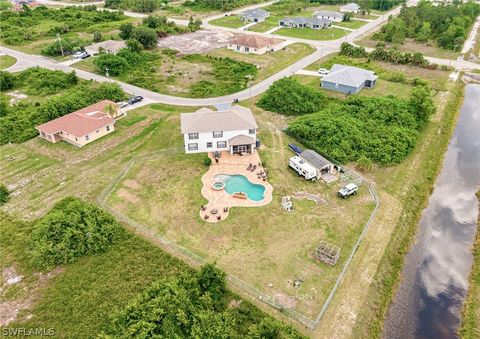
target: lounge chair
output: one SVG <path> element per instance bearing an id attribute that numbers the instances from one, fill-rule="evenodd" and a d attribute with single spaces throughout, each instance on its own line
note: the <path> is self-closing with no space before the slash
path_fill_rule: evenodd
<path id="1" fill-rule="evenodd" d="M 226 211 L 227 213 L 229 208 L 228 207 L 224 207 L 223 211 L 226 213 Z"/>
<path id="2" fill-rule="evenodd" d="M 256 170 L 257 166 L 255 165 L 254 164 L 250 171 L 253 172 Z"/>
<path id="3" fill-rule="evenodd" d="M 253 165 L 250 163 L 247 168 L 247 171 L 250 171 Z"/>

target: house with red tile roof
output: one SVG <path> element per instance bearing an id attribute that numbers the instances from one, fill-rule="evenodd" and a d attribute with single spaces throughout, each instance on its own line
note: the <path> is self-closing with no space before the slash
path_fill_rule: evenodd
<path id="1" fill-rule="evenodd" d="M 50 142 L 55 143 L 62 140 L 70 143 L 78 147 L 81 147 L 114 131 L 115 118 L 119 113 L 119 108 L 117 104 L 108 100 L 104 100 L 43 124 L 36 127 L 39 132 L 40 137 Z"/>
<path id="2" fill-rule="evenodd" d="M 245 34 L 240 36 L 236 37 L 230 41 L 227 47 L 229 49 L 231 49 L 236 52 L 247 53 L 251 53 L 259 55 L 274 51 L 280 49 L 285 41 L 280 39 L 271 38 L 265 37 L 258 35 L 248 34 L 250 35 Z"/>

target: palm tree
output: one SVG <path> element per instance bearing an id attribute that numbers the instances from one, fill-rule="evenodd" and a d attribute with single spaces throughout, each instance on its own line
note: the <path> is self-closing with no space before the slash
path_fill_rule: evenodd
<path id="1" fill-rule="evenodd" d="M 112 118 L 116 118 L 118 115 L 118 108 L 115 104 L 111 103 L 107 105 L 106 105 L 104 109 L 105 113 L 109 114 Z"/>

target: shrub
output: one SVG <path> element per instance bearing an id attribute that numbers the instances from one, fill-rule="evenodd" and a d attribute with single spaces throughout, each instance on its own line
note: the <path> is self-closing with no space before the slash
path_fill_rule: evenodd
<path id="1" fill-rule="evenodd" d="M 101 42 L 103 39 L 101 32 L 97 31 L 93 33 L 93 42 L 96 43 Z"/>
<path id="2" fill-rule="evenodd" d="M 127 43 L 127 48 L 133 52 L 137 52 L 136 53 L 140 52 L 143 48 L 142 44 L 137 40 L 135 39 L 128 39 L 126 45 Z"/>
<path id="3" fill-rule="evenodd" d="M 4 204 L 9 201 L 9 191 L 5 185 L 4 184 L 0 184 L 0 206 Z"/>
<path id="4" fill-rule="evenodd" d="M 129 23 L 123 23 L 125 24 L 121 24 L 119 28 L 120 32 L 119 35 L 123 40 L 127 40 L 131 38 L 133 34 L 134 28 L 133 24 Z"/>
<path id="5" fill-rule="evenodd" d="M 212 164 L 212 161 L 210 157 L 206 156 L 204 159 L 204 164 L 207 168 L 208 167 Z"/>
<path id="6" fill-rule="evenodd" d="M 142 44 L 144 48 L 152 48 L 156 47 L 157 43 L 157 34 L 155 30 L 155 29 L 150 28 L 146 27 L 136 27 L 133 32 L 132 37 L 133 38 L 137 40 Z"/>
<path id="7" fill-rule="evenodd" d="M 0 90 L 4 91 L 7 90 L 12 89 L 14 86 L 14 77 L 11 73 L 4 71 L 0 71 Z"/>
<path id="8" fill-rule="evenodd" d="M 106 74 L 108 68 L 108 73 L 113 76 L 117 76 L 124 73 L 128 69 L 128 65 L 125 59 L 117 55 L 111 54 L 100 54 L 93 62 L 95 66 L 98 73 Z"/>
<path id="9" fill-rule="evenodd" d="M 373 168 L 373 164 L 372 160 L 365 156 L 366 155 L 361 155 L 357 161 L 358 168 L 364 171 L 369 171 Z"/>
<path id="10" fill-rule="evenodd" d="M 56 93 L 63 89 L 69 88 L 77 84 L 79 80 L 75 72 L 65 73 L 62 71 L 55 71 L 44 69 L 39 67 L 35 67 L 26 70 L 18 76 L 17 80 L 21 85 L 25 87 L 25 93 L 32 95 L 47 95 Z"/>
<path id="11" fill-rule="evenodd" d="M 31 239 L 31 255 L 33 264 L 40 268 L 50 268 L 55 266 L 68 264 L 83 256 L 105 251 L 110 246 L 121 236 L 122 228 L 113 217 L 94 205 L 73 197 L 68 197 L 57 203 L 46 215 L 36 222 Z"/>
<path id="12" fill-rule="evenodd" d="M 273 83 L 265 93 L 257 104 L 257 105 L 263 109 L 288 115 L 298 115 L 316 112 L 325 107 L 326 98 L 322 93 L 311 88 L 303 85 L 293 78 L 283 78 Z"/>
<path id="13" fill-rule="evenodd" d="M 80 44 L 76 41 L 73 41 L 69 39 L 63 39 L 60 41 L 56 40 L 55 42 L 42 49 L 41 52 L 42 55 L 51 56 L 53 57 L 62 55 L 62 50 L 64 55 L 68 55 L 73 53 L 76 50 L 80 48 Z"/>

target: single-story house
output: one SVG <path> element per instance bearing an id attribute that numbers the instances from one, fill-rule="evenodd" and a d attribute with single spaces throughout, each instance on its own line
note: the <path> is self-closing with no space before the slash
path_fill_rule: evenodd
<path id="1" fill-rule="evenodd" d="M 91 55 L 95 55 L 101 53 L 101 52 L 106 53 L 115 54 L 120 50 L 126 47 L 126 45 L 125 41 L 121 40 L 107 40 L 105 41 L 99 42 L 85 47 L 85 51 Z"/>
<path id="2" fill-rule="evenodd" d="M 340 7 L 340 12 L 345 13 L 358 13 L 360 10 L 360 5 L 359 5 L 355 3 L 350 3 Z"/>
<path id="3" fill-rule="evenodd" d="M 338 12 L 332 11 L 318 11 L 313 14 L 313 17 L 316 18 L 323 19 L 327 19 L 332 21 L 339 22 L 343 21 L 344 17 L 344 14 Z"/>
<path id="4" fill-rule="evenodd" d="M 279 20 L 279 26 L 287 28 L 303 28 L 320 29 L 327 28 L 331 26 L 331 20 L 327 19 L 316 18 L 298 17 L 287 17 Z"/>
<path id="5" fill-rule="evenodd" d="M 280 49 L 282 44 L 283 44 L 284 40 L 264 37 L 259 35 L 247 34 L 233 38 L 229 43 L 227 48 L 237 52 L 247 53 L 251 53 L 255 54 L 260 55 Z"/>
<path id="6" fill-rule="evenodd" d="M 118 116 L 119 108 L 117 104 L 108 100 L 104 100 L 97 103 L 45 123 L 36 127 L 39 132 L 40 137 L 53 143 L 63 140 L 76 146 L 81 147 L 114 131 L 114 117 Z"/>
<path id="7" fill-rule="evenodd" d="M 239 16 L 243 21 L 246 21 L 259 23 L 265 21 L 265 19 L 269 17 L 271 14 L 267 11 L 263 9 L 259 8 L 254 8 L 256 9 L 252 9 L 246 10 L 240 13 Z"/>
<path id="8" fill-rule="evenodd" d="M 296 170 L 298 174 L 304 176 L 306 180 L 315 179 L 319 179 L 323 176 L 328 174 L 332 174 L 336 171 L 333 163 L 326 159 L 316 152 L 308 149 L 303 151 L 299 154 L 289 159 L 289 166 Z"/>
<path id="9" fill-rule="evenodd" d="M 256 137 L 258 126 L 250 109 L 236 105 L 234 107 L 219 111 L 214 111 L 208 108 L 203 108 L 193 113 L 184 113 L 180 115 L 181 125 L 181 132 L 184 137 L 184 145 L 186 153 L 215 152 L 227 151 L 232 154 L 243 153 L 251 153 L 256 147 L 257 140 Z"/>
<path id="10" fill-rule="evenodd" d="M 373 71 L 366 70 L 358 67 L 336 64 L 331 67 L 330 73 L 322 78 L 321 87 L 327 89 L 347 94 L 355 94 L 359 92 L 364 88 L 372 88 L 375 86 L 377 78 L 378 78 Z"/>

